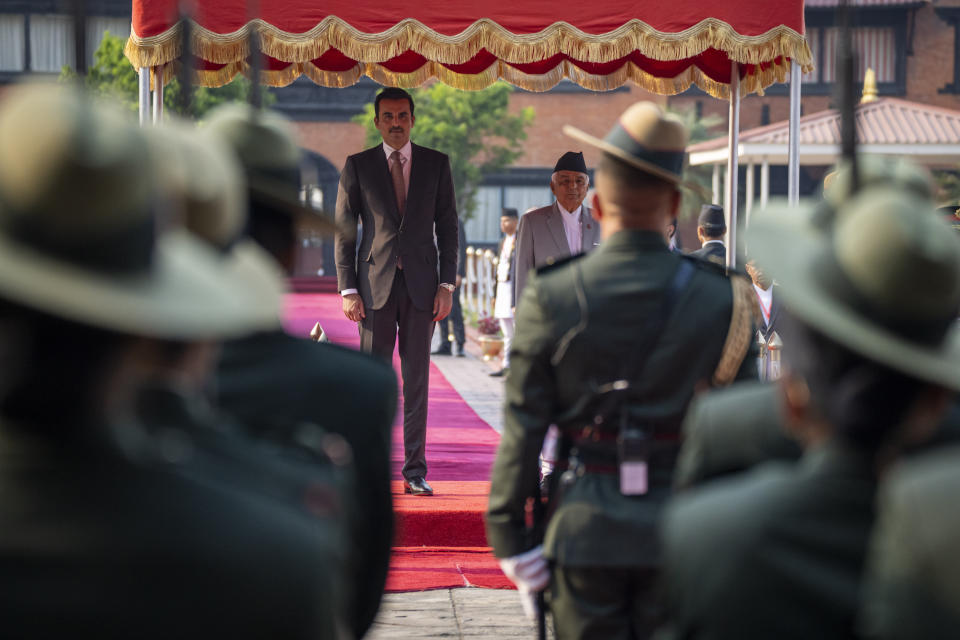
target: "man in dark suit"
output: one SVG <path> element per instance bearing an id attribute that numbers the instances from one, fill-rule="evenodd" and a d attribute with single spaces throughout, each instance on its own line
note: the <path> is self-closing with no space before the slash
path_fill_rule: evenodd
<path id="1" fill-rule="evenodd" d="M 375 123 L 383 138 L 382 144 L 347 158 L 340 180 L 335 216 L 340 230 L 335 241 L 338 284 L 343 300 L 343 315 L 359 324 L 362 349 L 390 362 L 398 336 L 403 384 L 405 458 L 402 472 L 406 493 L 431 496 L 434 492 L 425 479 L 427 472 L 425 452 L 430 343 L 435 321 L 445 318 L 451 309 L 457 269 L 458 223 L 450 165 L 446 154 L 410 143 L 410 132 L 415 122 L 414 103 L 408 92 L 390 87 L 380 92 L 375 99 Z M 359 220 L 364 230 L 359 246 L 350 230 L 355 229 Z"/>
<path id="2" fill-rule="evenodd" d="M 628 109 L 603 141 L 568 127 L 567 133 L 604 151 L 598 170 L 593 212 L 601 226 L 603 241 L 596 251 L 538 270 L 526 286 L 517 307 L 517 329 L 506 386 L 503 435 L 493 468 L 487 522 L 488 538 L 504 570 L 527 595 L 548 585 L 557 638 L 644 638 L 655 622 L 653 595 L 659 561 L 655 530 L 659 512 L 669 488 L 681 421 L 696 388 L 727 384 L 737 377 L 755 377 L 756 367 L 748 352 L 753 343 L 752 292 L 746 278 L 730 278 L 713 265 L 668 251 L 664 230 L 678 209 L 687 135 L 681 122 L 652 103 L 639 102 Z M 539 499 L 537 456 L 550 423 L 560 430 L 558 469 L 551 477 L 552 516 L 544 531 L 542 521 L 531 530 L 527 522 L 527 498 Z M 629 458 L 619 456 L 617 441 L 627 441 Z"/>
<path id="3" fill-rule="evenodd" d="M 466 275 L 466 257 L 467 241 L 464 226 L 461 221 L 459 228 L 458 261 L 456 280 L 456 288 L 453 293 L 452 307 L 449 315 L 439 322 L 440 343 L 433 355 L 449 355 L 453 354 L 450 336 L 450 327 L 452 323 L 454 339 L 456 346 L 455 356 L 464 358 L 465 334 L 464 322 L 460 296 L 462 282 Z"/>
<path id="4" fill-rule="evenodd" d="M 907 443 L 928 438 L 942 419 L 952 391 L 960 390 L 960 335 L 951 327 L 960 308 L 960 244 L 933 212 L 930 202 L 887 183 L 862 189 L 833 211 L 821 202 L 816 209 L 781 209 L 760 215 L 752 222 L 748 237 L 756 258 L 778 281 L 789 311 L 788 372 L 780 381 L 786 426 L 803 442 L 805 453 L 799 463 L 772 463 L 678 496 L 667 510 L 663 529 L 666 581 L 676 638 L 854 638 L 869 538 L 874 522 L 878 473 L 895 460 Z M 883 231 L 864 235 L 864 228 Z"/>
<path id="5" fill-rule="evenodd" d="M 702 245 L 701 249 L 693 251 L 691 255 L 722 265 L 726 265 L 726 247 L 723 239 L 727 229 L 723 208 L 713 204 L 702 205 L 698 220 L 698 238 Z"/>

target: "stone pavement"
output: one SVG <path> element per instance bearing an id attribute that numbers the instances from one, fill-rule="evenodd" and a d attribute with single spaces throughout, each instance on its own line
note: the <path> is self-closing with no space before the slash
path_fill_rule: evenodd
<path id="1" fill-rule="evenodd" d="M 412 638 L 454 638 L 487 639 L 524 637 L 536 638 L 535 625 L 524 616 L 517 591 L 486 589 L 469 587 L 465 588 L 385 594 L 377 620 L 365 639 L 370 640 L 386 640 Z M 468 328 L 466 357 L 433 356 L 432 361 L 475 412 L 498 432 L 502 432 L 503 378 L 490 378 L 489 373 L 499 368 L 499 362 L 486 362 L 482 360 L 479 347 L 472 332 Z"/>
<path id="2" fill-rule="evenodd" d="M 419 638 L 462 638 L 466 639 L 537 638 L 535 625 L 524 616 L 517 591 L 470 588 L 459 588 L 448 590 L 386 594 L 382 602 L 379 615 L 370 632 L 365 636 L 366 640 L 385 640 Z"/>

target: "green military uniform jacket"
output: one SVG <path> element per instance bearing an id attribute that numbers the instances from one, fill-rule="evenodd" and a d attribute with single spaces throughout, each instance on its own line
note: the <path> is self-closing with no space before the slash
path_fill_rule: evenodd
<path id="1" fill-rule="evenodd" d="M 386 580 L 393 537 L 393 518 L 390 476 L 391 428 L 396 409 L 397 383 L 392 368 L 367 355 L 329 343 L 313 343 L 276 330 L 225 343 L 217 375 L 218 406 L 246 426 L 256 437 L 293 444 L 299 426 L 307 421 L 345 438 L 354 452 L 355 490 L 349 499 L 350 524 L 348 534 L 352 543 L 348 559 L 352 579 L 348 587 L 348 621 L 354 634 L 360 638 L 374 621 Z"/>
<path id="2" fill-rule="evenodd" d="M 871 456 L 832 443 L 807 452 L 800 462 L 770 462 L 751 471 L 678 494 L 667 507 L 663 519 L 664 573 L 673 638 L 710 640 L 850 638 L 854 632 L 868 539 L 874 522 L 875 467 Z"/>
<path id="3" fill-rule="evenodd" d="M 682 260 L 695 260 L 670 253 L 660 233 L 624 230 L 605 240 L 598 249 L 587 256 L 540 270 L 525 288 L 517 309 L 516 330 L 506 388 L 504 431 L 493 469 L 487 521 L 488 538 L 498 558 L 522 553 L 540 541 L 526 530 L 524 509 L 528 497 L 538 495 L 538 456 L 548 426 L 557 422 L 564 440 L 577 433 L 594 418 L 590 407 L 582 407 L 582 398 L 593 386 L 622 378 L 624 361 L 637 349 L 640 328 L 657 309 Z M 673 460 L 668 456 L 651 467 L 652 491 L 644 497 L 621 496 L 616 474 L 587 473 L 569 488 L 563 489 L 545 533 L 545 554 L 565 566 L 651 566 L 658 560 L 655 526 L 661 503 L 669 491 Z M 730 280 L 713 266 L 697 261 L 698 266 L 674 305 L 635 390 L 641 396 L 643 413 L 654 418 L 668 437 L 676 439 L 683 414 L 697 386 L 708 386 L 719 363 L 731 322 L 734 295 Z M 738 365 L 739 377 L 756 376 L 755 359 L 748 354 Z M 749 318 L 745 330 L 752 345 L 753 333 Z M 587 310 L 583 314 L 576 290 L 580 291 Z"/>
<path id="4" fill-rule="evenodd" d="M 867 637 L 885 640 L 944 640 L 960 637 L 960 487 L 960 444 L 929 452 L 902 463 L 884 480 L 878 501 L 879 513 L 868 567 L 861 629 Z"/>
<path id="5" fill-rule="evenodd" d="M 4 638 L 61 638 L 66 637 L 167 639 L 172 638 L 339 639 L 342 626 L 337 626 L 340 540 L 330 536 L 330 524 L 277 499 L 273 489 L 259 484 L 260 462 L 270 465 L 269 456 L 246 455 L 243 467 L 229 463 L 178 429 L 151 434 L 135 423 L 107 427 L 64 424 L 56 437 L 37 435 L 41 428 L 0 423 L 0 616 Z"/>
<path id="6" fill-rule="evenodd" d="M 744 470 L 760 463 L 775 459 L 794 460 L 801 456 L 802 451 L 798 442 L 790 437 L 783 425 L 782 390 L 778 384 L 755 382 L 743 382 L 724 389 L 702 394 L 693 400 L 683 424 L 683 442 L 677 464 L 674 482 L 675 488 L 686 488 L 714 478 Z"/>

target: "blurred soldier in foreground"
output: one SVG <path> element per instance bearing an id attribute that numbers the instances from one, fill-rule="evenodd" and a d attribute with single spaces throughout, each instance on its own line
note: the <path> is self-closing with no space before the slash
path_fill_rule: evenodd
<path id="1" fill-rule="evenodd" d="M 755 376 L 757 366 L 748 352 L 753 342 L 752 291 L 746 278 L 727 279 L 714 265 L 670 252 L 663 233 L 679 207 L 686 134 L 681 123 L 651 103 L 636 103 L 625 112 L 604 141 L 567 127 L 568 133 L 605 151 L 598 169 L 593 211 L 601 226 L 603 242 L 592 254 L 540 269 L 527 285 L 517 309 L 517 329 L 506 387 L 505 427 L 493 470 L 487 523 L 488 537 L 504 569 L 526 598 L 548 585 L 557 638 L 645 638 L 656 622 L 655 584 L 659 559 L 655 532 L 660 506 L 668 493 L 682 417 L 696 388 L 728 384 L 735 378 Z M 543 522 L 528 522 L 527 504 L 538 505 L 537 456 L 549 424 L 557 423 L 561 434 L 559 466 L 550 489 L 552 517 L 543 532 Z"/>
<path id="2" fill-rule="evenodd" d="M 325 569 L 329 548 L 310 519 L 275 500 L 269 492 L 224 470 L 183 430 L 151 432 L 136 418 L 135 407 L 138 391 L 166 369 L 170 344 L 216 341 L 263 325 L 264 311 L 279 300 L 263 286 L 250 287 L 240 274 L 254 275 L 263 284 L 272 276 L 251 265 L 239 268 L 184 232 L 165 230 L 173 213 L 154 188 L 158 167 L 150 162 L 147 135 L 127 124 L 121 115 L 62 88 L 36 87 L 12 89 L 0 106 L 0 348 L 9 388 L 0 397 L 0 608 L 4 637 L 197 638 L 335 638 L 331 593 Z M 196 380 L 204 379 L 203 358 L 197 362 Z"/>
<path id="3" fill-rule="evenodd" d="M 664 519 L 665 575 L 675 635 L 681 638 L 848 638 L 854 635 L 868 537 L 874 521 L 874 500 L 878 473 L 911 441 L 926 439 L 942 418 L 953 390 L 960 389 L 960 351 L 948 333 L 960 307 L 960 244 L 935 215 L 930 204 L 901 188 L 882 183 L 852 195 L 833 212 L 824 208 L 777 211 L 755 219 L 748 235 L 756 260 L 778 280 L 790 312 L 788 370 L 781 383 L 788 428 L 803 442 L 806 451 L 800 464 L 771 463 L 746 474 L 677 496 Z"/>
<path id="4" fill-rule="evenodd" d="M 775 459 L 795 460 L 801 456 L 800 443 L 786 430 L 782 387 L 771 384 L 748 383 L 700 395 L 693 402 L 683 426 L 683 443 L 678 461 L 675 483 L 676 487 L 687 487 L 715 477 L 744 470 L 759 463 Z M 863 187 L 890 185 L 925 202 L 932 202 L 932 181 L 926 171 L 899 158 L 866 155 L 859 158 L 859 180 Z M 851 177 L 849 164 L 844 164 L 836 171 L 828 174 L 829 182 L 825 180 L 823 206 L 830 210 L 841 206 L 851 195 Z"/>
<path id="5" fill-rule="evenodd" d="M 360 638 L 373 622 L 386 579 L 393 531 L 392 500 L 390 490 L 390 437 L 397 397 L 396 378 L 392 368 L 373 357 L 329 343 L 316 343 L 288 335 L 279 327 L 225 343 L 217 375 L 218 406 L 244 424 L 252 435 L 285 446 L 302 447 L 315 439 L 305 427 L 314 424 L 345 439 L 353 449 L 356 490 L 348 499 L 350 553 L 348 557 L 347 618 L 353 634 Z M 298 202 L 300 152 L 289 123 L 274 112 L 255 112 L 248 106 L 228 105 L 211 113 L 201 137 L 211 144 L 226 144 L 239 158 L 247 177 L 250 218 L 249 236 L 272 256 L 283 273 L 290 273 L 296 259 L 298 224 L 311 224 L 328 233 L 331 228 L 319 212 L 303 208 Z"/>
<path id="6" fill-rule="evenodd" d="M 868 566 L 861 631 L 865 637 L 886 640 L 946 640 L 960 637 L 960 513 L 957 509 L 957 500 L 960 495 L 960 445 L 936 450 L 903 463 L 884 480 L 878 502 L 879 514 Z"/>

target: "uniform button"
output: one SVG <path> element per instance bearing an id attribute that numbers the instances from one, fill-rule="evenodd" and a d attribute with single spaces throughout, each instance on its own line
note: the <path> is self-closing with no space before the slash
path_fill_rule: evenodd
<path id="1" fill-rule="evenodd" d="M 546 264 L 549 265 L 553 265 L 555 262 L 555 258 L 553 257 L 548 257 L 546 261 Z"/>

